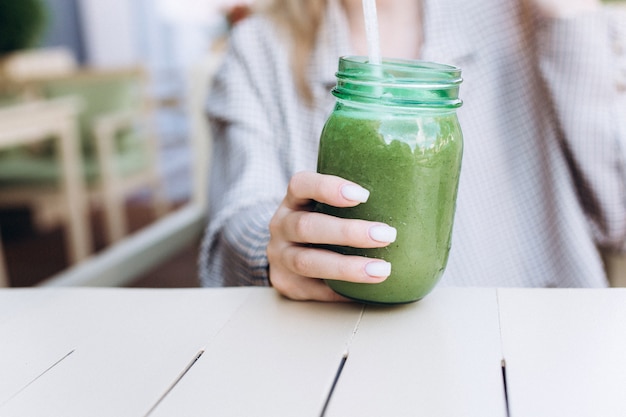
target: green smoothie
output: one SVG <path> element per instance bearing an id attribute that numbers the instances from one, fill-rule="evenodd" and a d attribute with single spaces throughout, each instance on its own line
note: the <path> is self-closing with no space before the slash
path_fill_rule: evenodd
<path id="1" fill-rule="evenodd" d="M 328 120 L 321 135 L 318 162 L 318 172 L 335 175 L 351 180 L 370 191 L 370 200 L 352 208 L 338 208 L 318 203 L 317 211 L 344 218 L 355 218 L 383 222 L 396 228 L 398 232 L 396 241 L 385 248 L 364 249 L 335 246 L 326 247 L 344 254 L 384 259 L 392 264 L 392 273 L 384 282 L 377 284 L 359 284 L 327 279 L 327 284 L 338 293 L 353 299 L 367 302 L 389 304 L 412 302 L 420 299 L 430 292 L 439 280 L 446 266 L 451 243 L 451 236 L 462 153 L 462 135 L 455 112 L 426 112 L 422 115 L 394 114 L 387 115 L 338 106 Z"/>

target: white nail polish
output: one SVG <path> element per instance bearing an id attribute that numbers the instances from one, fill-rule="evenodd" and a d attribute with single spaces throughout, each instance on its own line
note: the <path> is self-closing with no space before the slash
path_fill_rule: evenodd
<path id="1" fill-rule="evenodd" d="M 388 277 L 391 273 L 391 265 L 389 262 L 379 261 L 369 262 L 365 267 L 365 270 L 367 274 L 373 277 Z"/>
<path id="2" fill-rule="evenodd" d="M 374 225 L 369 230 L 369 234 L 372 239 L 381 242 L 387 243 L 394 242 L 397 236 L 397 231 L 395 228 L 385 225 Z"/>
<path id="3" fill-rule="evenodd" d="M 348 184 L 341 187 L 341 193 L 343 197 L 349 200 L 360 202 L 362 203 L 367 201 L 369 197 L 369 191 L 359 186 Z"/>

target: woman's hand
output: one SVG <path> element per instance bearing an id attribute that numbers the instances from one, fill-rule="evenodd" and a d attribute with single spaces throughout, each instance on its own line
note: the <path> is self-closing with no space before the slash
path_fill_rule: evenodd
<path id="1" fill-rule="evenodd" d="M 297 300 L 347 301 L 347 299 L 337 294 L 324 283 L 321 279 L 337 279 L 347 281 L 365 283 L 378 283 L 384 281 L 391 273 L 391 265 L 383 260 L 343 255 L 327 250 L 310 247 L 309 244 L 327 244 L 367 248 L 384 247 L 396 239 L 396 230 L 382 223 L 340 218 L 310 211 L 316 201 L 338 207 L 352 207 L 366 201 L 369 196 L 369 192 L 356 184 L 338 177 L 308 172 L 300 172 L 293 176 L 289 184 L 287 194 L 270 222 L 270 239 L 267 249 L 270 268 L 269 274 L 272 285 L 282 294 L 289 298 Z"/>

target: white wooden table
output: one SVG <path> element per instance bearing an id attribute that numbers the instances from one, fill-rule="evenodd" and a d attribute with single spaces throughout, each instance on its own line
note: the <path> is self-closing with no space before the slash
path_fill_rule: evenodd
<path id="1" fill-rule="evenodd" d="M 567 416 L 626 416 L 626 289 L 584 290 L 439 288 L 420 302 L 394 307 L 292 302 L 265 288 L 205 289 L 37 289 L 0 289 L 0 416 L 481 416 L 508 416 L 518 417 Z"/>

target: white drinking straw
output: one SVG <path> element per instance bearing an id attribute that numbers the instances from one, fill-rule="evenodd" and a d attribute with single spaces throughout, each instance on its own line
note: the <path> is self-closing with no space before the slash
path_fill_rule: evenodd
<path id="1" fill-rule="evenodd" d="M 362 0 L 365 24 L 366 35 L 368 47 L 369 62 L 372 64 L 380 64 L 381 62 L 378 25 L 376 8 L 376 4 L 375 0 Z"/>

